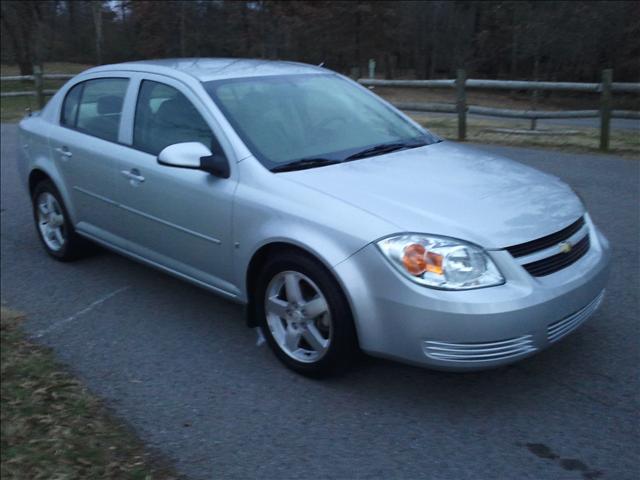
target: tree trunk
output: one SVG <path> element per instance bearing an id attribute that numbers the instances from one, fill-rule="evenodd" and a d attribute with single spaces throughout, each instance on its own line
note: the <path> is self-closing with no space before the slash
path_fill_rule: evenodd
<path id="1" fill-rule="evenodd" d="M 33 68 L 33 64 L 29 61 L 25 61 L 23 60 L 18 62 L 18 66 L 20 71 L 20 75 L 22 76 L 33 75 L 34 71 Z"/>
<path id="2" fill-rule="evenodd" d="M 102 64 L 102 43 L 103 38 L 102 33 L 102 1 L 92 1 L 92 9 L 93 17 L 95 28 L 95 40 L 96 62 L 98 65 Z"/>
<path id="3" fill-rule="evenodd" d="M 6 4 L 2 4 L 2 9 L 0 17 L 3 29 L 7 32 L 7 35 L 12 47 L 14 59 L 20 70 L 20 75 L 33 75 L 33 61 L 31 45 L 30 32 L 28 25 L 19 25 L 9 17 L 13 13 Z M 30 23 L 30 19 L 25 20 Z"/>
<path id="4" fill-rule="evenodd" d="M 517 79 L 517 65 L 518 53 L 519 27 L 517 22 L 518 20 L 518 4 L 514 5 L 512 24 L 512 35 L 511 56 L 511 60 L 510 71 L 511 79 Z"/>
<path id="5" fill-rule="evenodd" d="M 355 54 L 356 58 L 355 59 L 357 67 L 357 78 L 363 78 L 363 73 L 362 65 L 363 61 L 362 56 L 361 40 L 362 16 L 360 8 L 360 2 L 357 2 L 356 6 L 355 17 Z"/>
<path id="6" fill-rule="evenodd" d="M 179 32 L 180 38 L 180 56 L 185 58 L 186 54 L 186 32 L 185 21 L 186 11 L 185 13 L 186 7 L 186 2 L 181 0 L 180 5 L 180 23 L 179 27 L 180 33 Z"/>

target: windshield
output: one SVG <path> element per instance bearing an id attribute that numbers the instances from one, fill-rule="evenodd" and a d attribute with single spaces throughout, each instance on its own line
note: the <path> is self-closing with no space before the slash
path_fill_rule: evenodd
<path id="1" fill-rule="evenodd" d="M 372 95 L 335 74 L 312 74 L 246 78 L 221 80 L 204 83 L 205 88 L 258 160 L 271 169 L 306 159 L 336 162 L 357 158 L 358 152 L 381 145 L 404 143 L 419 146 L 436 142 L 438 138 L 407 121 Z"/>

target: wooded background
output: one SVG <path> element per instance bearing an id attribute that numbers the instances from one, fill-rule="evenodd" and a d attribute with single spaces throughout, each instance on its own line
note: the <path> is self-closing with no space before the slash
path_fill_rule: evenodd
<path id="1" fill-rule="evenodd" d="M 52 61 L 94 64 L 163 57 L 248 57 L 293 60 L 318 64 L 322 62 L 329 68 L 356 77 L 366 76 L 368 59 L 376 59 L 378 75 L 383 78 L 434 78 L 455 76 L 455 69 L 463 66 L 472 77 L 570 81 L 599 81 L 602 68 L 614 68 L 616 81 L 640 81 L 640 1 L 375 1 L 291 1 L 167 0 L 163 1 L 119 0 L 104 1 L 22 0 L 1 0 L 1 62 L 19 64 L 21 75 L 31 74 L 33 66 Z"/>

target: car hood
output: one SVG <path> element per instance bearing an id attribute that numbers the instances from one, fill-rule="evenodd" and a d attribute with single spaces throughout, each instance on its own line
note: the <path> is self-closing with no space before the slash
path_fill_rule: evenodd
<path id="1" fill-rule="evenodd" d="M 556 177 L 499 156 L 451 142 L 442 142 L 427 146 L 330 166 L 297 171 L 280 174 L 289 179 L 348 203 L 383 219 L 395 226 L 397 232 L 420 232 L 459 238 L 476 243 L 488 249 L 502 248 L 539 238 L 564 228 L 579 218 L 584 212 L 584 207 L 571 188 Z M 354 219 L 355 229 L 359 219 Z"/>

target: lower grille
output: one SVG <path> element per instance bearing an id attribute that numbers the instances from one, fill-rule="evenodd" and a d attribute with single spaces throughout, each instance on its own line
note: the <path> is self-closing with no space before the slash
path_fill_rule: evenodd
<path id="1" fill-rule="evenodd" d="M 604 297 L 605 291 L 603 290 L 597 297 L 586 306 L 577 312 L 567 317 L 548 326 L 547 331 L 548 340 L 553 343 L 573 331 L 588 319 L 600 305 Z"/>
<path id="2" fill-rule="evenodd" d="M 522 265 L 532 276 L 545 276 L 556 272 L 574 263 L 588 252 L 590 245 L 589 235 L 587 235 L 576 243 L 568 253 L 561 253 L 530 263 Z"/>
<path id="3" fill-rule="evenodd" d="M 521 337 L 500 341 L 484 343 L 451 343 L 435 341 L 424 341 L 423 348 L 426 355 L 435 360 L 455 362 L 487 362 L 515 357 L 536 351 L 536 349 L 533 344 L 531 335 L 526 335 Z"/>

